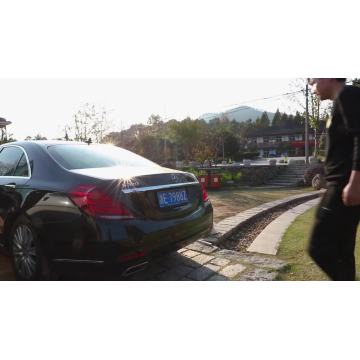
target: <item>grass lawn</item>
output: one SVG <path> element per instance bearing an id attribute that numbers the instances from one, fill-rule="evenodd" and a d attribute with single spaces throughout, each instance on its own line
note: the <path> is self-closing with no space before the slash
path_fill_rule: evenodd
<path id="1" fill-rule="evenodd" d="M 289 263 L 290 265 L 284 272 L 279 275 L 279 280 L 329 280 L 327 276 L 322 272 L 306 253 L 307 246 L 315 212 L 315 207 L 297 218 L 287 231 L 284 236 L 279 248 L 278 255 L 279 258 Z M 360 274 L 360 231 L 358 231 L 357 238 L 356 257 L 358 278 Z"/>
<path id="2" fill-rule="evenodd" d="M 240 212 L 259 205 L 268 202 L 298 194 L 309 192 L 314 190 L 311 188 L 277 188 L 255 187 L 241 187 L 237 188 L 214 190 L 209 190 L 208 194 L 214 208 L 214 221 L 218 222 L 223 219 L 235 215 Z"/>

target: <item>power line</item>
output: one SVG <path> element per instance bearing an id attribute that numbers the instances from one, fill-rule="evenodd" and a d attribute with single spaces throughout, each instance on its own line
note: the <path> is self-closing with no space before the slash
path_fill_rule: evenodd
<path id="1" fill-rule="evenodd" d="M 267 100 L 276 98 L 288 96 L 296 94 L 303 92 L 303 90 L 300 90 L 298 91 L 289 92 L 272 96 L 265 97 L 248 100 L 243 101 L 240 103 L 224 106 L 221 108 L 230 108 L 230 110 L 224 111 L 218 111 L 221 113 L 225 113 L 230 114 L 234 112 L 249 110 L 246 108 L 242 108 L 244 109 L 238 108 L 245 104 L 254 102 L 259 101 Z M 162 119 L 165 120 L 165 121 L 171 119 L 175 118 L 173 117 L 167 117 Z"/>
<path id="2" fill-rule="evenodd" d="M 247 110 L 246 108 L 242 109 L 238 109 L 243 105 L 249 103 L 266 100 L 282 97 L 289 96 L 301 93 L 305 93 L 305 88 L 300 90 L 286 93 L 267 97 L 258 98 L 250 100 L 242 101 L 241 103 L 225 106 L 222 108 L 230 108 L 230 110 L 226 111 L 226 110 L 222 112 L 227 112 L 225 113 L 230 114 L 233 112 L 237 112 L 243 110 Z M 346 84 L 350 84 L 354 81 L 350 80 L 346 80 Z M 238 107 L 233 109 L 232 110 L 233 107 Z"/>
<path id="3" fill-rule="evenodd" d="M 282 94 L 266 97 L 260 98 L 244 101 L 239 104 L 234 104 L 226 107 L 236 107 L 238 108 L 228 110 L 229 111 L 223 111 L 226 112 L 228 114 L 234 112 L 235 112 L 243 110 L 247 110 L 247 108 L 242 109 L 238 107 L 240 107 L 245 104 L 254 102 L 259 101 L 267 100 L 276 98 L 288 96 L 296 94 L 303 92 L 304 91 L 300 90 L 298 91 L 290 92 Z"/>
<path id="4" fill-rule="evenodd" d="M 230 108 L 229 110 L 219 111 L 219 113 L 225 113 L 230 114 L 234 112 L 249 110 L 246 108 L 238 108 L 246 104 L 254 102 L 268 100 L 277 98 L 281 97 L 285 97 L 297 94 L 304 93 L 305 95 L 305 89 L 285 93 L 271 96 L 252 99 L 250 100 L 246 100 L 236 104 L 227 105 L 222 107 L 223 109 L 226 108 Z M 168 116 L 161 119 L 166 121 L 168 120 L 176 118 L 174 117 Z M 346 84 L 348 84 L 352 83 L 352 80 L 348 80 L 347 79 Z"/>
<path id="5" fill-rule="evenodd" d="M 250 100 L 243 101 L 239 104 L 234 104 L 228 106 L 240 106 L 247 103 L 259 101 L 271 99 L 279 97 L 287 96 L 295 94 L 302 92 L 302 90 L 300 90 L 298 91 L 290 92 L 282 94 L 266 97 L 258 98 Z"/>

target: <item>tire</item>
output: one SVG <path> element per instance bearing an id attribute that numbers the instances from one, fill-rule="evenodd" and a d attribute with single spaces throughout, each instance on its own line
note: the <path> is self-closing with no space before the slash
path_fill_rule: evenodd
<path id="1" fill-rule="evenodd" d="M 25 216 L 20 216 L 13 225 L 10 236 L 9 247 L 13 268 L 17 279 L 24 281 L 31 281 L 44 279 L 48 279 L 50 275 L 48 263 L 47 259 L 44 256 L 39 243 L 38 237 L 30 221 Z"/>

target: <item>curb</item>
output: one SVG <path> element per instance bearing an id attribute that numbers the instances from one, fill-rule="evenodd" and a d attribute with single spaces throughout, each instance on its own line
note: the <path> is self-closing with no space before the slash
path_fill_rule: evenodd
<path id="1" fill-rule="evenodd" d="M 242 226 L 254 219 L 271 211 L 290 204 L 299 200 L 308 201 L 320 197 L 326 190 L 321 190 L 309 193 L 291 196 L 287 198 L 273 201 L 258 206 L 239 213 L 239 214 L 225 219 L 214 225 L 214 227 L 210 236 L 200 240 L 206 243 L 216 245 L 220 244 L 224 239 L 230 236 L 235 232 Z"/>
<path id="2" fill-rule="evenodd" d="M 278 249 L 280 245 L 282 239 L 285 233 L 289 227 L 295 220 L 299 216 L 303 214 L 303 213 L 317 205 L 320 199 L 313 199 L 301 204 L 296 206 L 285 212 L 278 217 L 263 229 L 262 231 L 255 239 L 247 249 L 247 252 L 269 255 L 277 255 Z"/>

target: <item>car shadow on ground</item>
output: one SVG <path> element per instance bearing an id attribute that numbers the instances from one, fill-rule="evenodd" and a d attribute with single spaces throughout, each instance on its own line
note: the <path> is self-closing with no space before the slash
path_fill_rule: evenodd
<path id="1" fill-rule="evenodd" d="M 229 280 L 218 272 L 217 266 L 210 264 L 201 265 L 201 262 L 195 261 L 188 257 L 177 252 L 174 252 L 156 259 L 152 260 L 145 269 L 129 276 L 122 276 L 122 272 L 114 270 L 107 270 L 100 268 L 81 270 L 65 270 L 57 271 L 51 276 L 50 280 L 57 281 L 200 281 L 207 280 L 220 281 Z M 11 281 L 16 280 L 14 272 L 13 272 L 10 259 L 6 255 L 0 254 L 0 281 Z"/>
<path id="2" fill-rule="evenodd" d="M 16 278 L 12 268 L 12 265 L 10 260 L 6 255 L 1 252 L 0 253 L 0 280 L 3 281 L 11 281 L 16 280 Z"/>
<path id="3" fill-rule="evenodd" d="M 221 281 L 228 280 L 226 277 L 218 273 L 215 265 L 208 264 L 204 265 L 192 259 L 177 252 L 174 252 L 160 258 L 152 260 L 145 269 L 129 276 L 122 276 L 121 273 L 114 270 L 110 271 L 99 268 L 85 271 L 68 272 L 64 272 L 58 276 L 58 280 L 69 281 L 199 281 L 206 280 Z"/>

